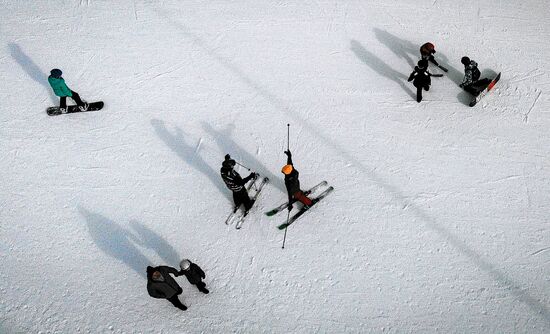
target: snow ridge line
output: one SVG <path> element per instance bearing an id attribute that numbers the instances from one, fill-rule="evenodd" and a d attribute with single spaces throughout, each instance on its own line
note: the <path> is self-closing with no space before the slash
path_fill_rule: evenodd
<path id="1" fill-rule="evenodd" d="M 529 114 L 535 106 L 539 99 L 542 93 L 542 91 L 539 91 L 539 92 L 535 99 L 533 103 L 525 115 L 524 115 L 523 120 L 526 124 L 528 121 L 528 116 Z"/>

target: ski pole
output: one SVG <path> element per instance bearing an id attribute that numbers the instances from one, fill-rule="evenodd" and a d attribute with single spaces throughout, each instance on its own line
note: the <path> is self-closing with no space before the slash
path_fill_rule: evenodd
<path id="1" fill-rule="evenodd" d="M 284 249 L 284 246 L 286 241 L 286 237 L 287 231 L 288 226 L 286 227 L 285 228 L 285 232 L 283 242 L 282 249 Z M 288 211 L 287 218 L 287 225 L 289 221 L 290 211 Z"/>
<path id="2" fill-rule="evenodd" d="M 244 165 L 243 165 L 240 163 L 236 161 L 235 162 L 236 164 L 248 170 L 249 171 L 251 171 L 251 169 Z"/>
<path id="3" fill-rule="evenodd" d="M 287 151 L 289 151 L 289 129 L 290 125 L 291 124 L 287 123 Z"/>

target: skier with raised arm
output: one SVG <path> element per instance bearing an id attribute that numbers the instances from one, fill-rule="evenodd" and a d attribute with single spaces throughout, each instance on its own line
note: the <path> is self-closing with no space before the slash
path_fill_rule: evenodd
<path id="1" fill-rule="evenodd" d="M 292 160 L 292 155 L 289 149 L 283 152 L 287 155 L 287 164 L 283 166 L 281 172 L 285 175 L 284 179 L 289 201 L 288 210 L 291 211 L 293 207 L 292 203 L 296 201 L 300 201 L 306 207 L 310 206 L 315 203 L 308 197 L 303 192 L 300 187 L 299 176 L 299 172 L 294 167 Z"/>

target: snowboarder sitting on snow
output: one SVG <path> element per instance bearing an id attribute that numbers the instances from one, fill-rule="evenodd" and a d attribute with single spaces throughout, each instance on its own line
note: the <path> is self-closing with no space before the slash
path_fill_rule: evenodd
<path id="1" fill-rule="evenodd" d="M 281 171 L 285 176 L 285 184 L 288 194 L 289 203 L 288 210 L 291 211 L 293 207 L 293 202 L 299 201 L 308 207 L 312 205 L 313 201 L 304 194 L 300 187 L 299 176 L 299 172 L 294 168 L 292 160 L 292 156 L 290 150 L 284 152 L 287 156 L 287 164 L 283 167 Z"/>
<path id="2" fill-rule="evenodd" d="M 185 275 L 188 280 L 192 285 L 196 285 L 199 291 L 204 292 L 202 293 L 208 294 L 210 290 L 206 289 L 206 284 L 201 280 L 205 278 L 205 273 L 199 266 L 187 259 L 183 259 L 180 263 L 180 267 L 181 269 L 179 273 L 181 275 Z"/>
<path id="3" fill-rule="evenodd" d="M 418 61 L 417 65 L 414 70 L 409 77 L 407 81 L 413 81 L 413 85 L 417 88 L 417 102 L 422 102 L 422 89 L 429 91 L 431 83 L 431 78 L 432 74 L 427 70 L 428 64 L 427 60 L 422 59 Z"/>
<path id="4" fill-rule="evenodd" d="M 465 56 L 461 58 L 461 62 L 465 67 L 465 75 L 463 81 L 459 86 L 471 94 L 475 96 L 479 95 L 487 86 L 491 81 L 491 80 L 487 78 L 479 79 L 481 74 L 480 70 L 478 68 L 478 64 L 473 60 Z"/>
<path id="5" fill-rule="evenodd" d="M 176 307 L 182 310 L 187 310 L 186 306 L 182 304 L 178 297 L 183 292 L 181 288 L 174 279 L 169 274 L 174 274 L 176 277 L 181 275 L 176 269 L 168 266 L 161 266 L 155 267 L 147 266 L 147 280 L 148 278 L 147 288 L 149 295 L 154 298 L 166 299 L 172 303 Z"/>
<path id="6" fill-rule="evenodd" d="M 250 180 L 256 177 L 256 173 L 252 173 L 247 177 L 243 179 L 234 169 L 236 162 L 227 154 L 224 161 L 223 160 L 221 171 L 220 169 L 221 176 L 226 185 L 233 193 L 234 205 L 235 203 L 234 212 L 236 212 L 242 203 L 243 206 L 244 204 L 245 212 L 248 212 L 254 203 L 255 202 L 251 200 L 245 187 L 245 184 Z"/>
<path id="7" fill-rule="evenodd" d="M 61 76 L 62 75 L 62 71 L 58 69 L 52 69 L 51 74 L 48 78 L 48 81 L 54 92 L 56 96 L 60 97 L 60 110 L 63 114 L 67 112 L 66 98 L 70 97 L 76 102 L 78 106 L 81 111 L 86 111 L 88 108 L 88 103 L 81 100 L 79 94 L 69 89 L 64 80 Z"/>

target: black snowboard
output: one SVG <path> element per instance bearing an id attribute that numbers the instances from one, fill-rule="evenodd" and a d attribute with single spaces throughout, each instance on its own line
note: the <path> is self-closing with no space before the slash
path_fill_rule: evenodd
<path id="1" fill-rule="evenodd" d="M 84 111 L 81 111 L 76 105 L 72 105 L 67 107 L 67 113 L 87 112 L 92 111 L 96 111 L 101 109 L 105 106 L 103 101 L 97 101 L 99 102 L 95 102 L 89 103 L 88 109 Z M 50 116 L 55 116 L 60 115 L 62 114 L 59 107 L 51 107 L 47 108 L 47 114 Z"/>

